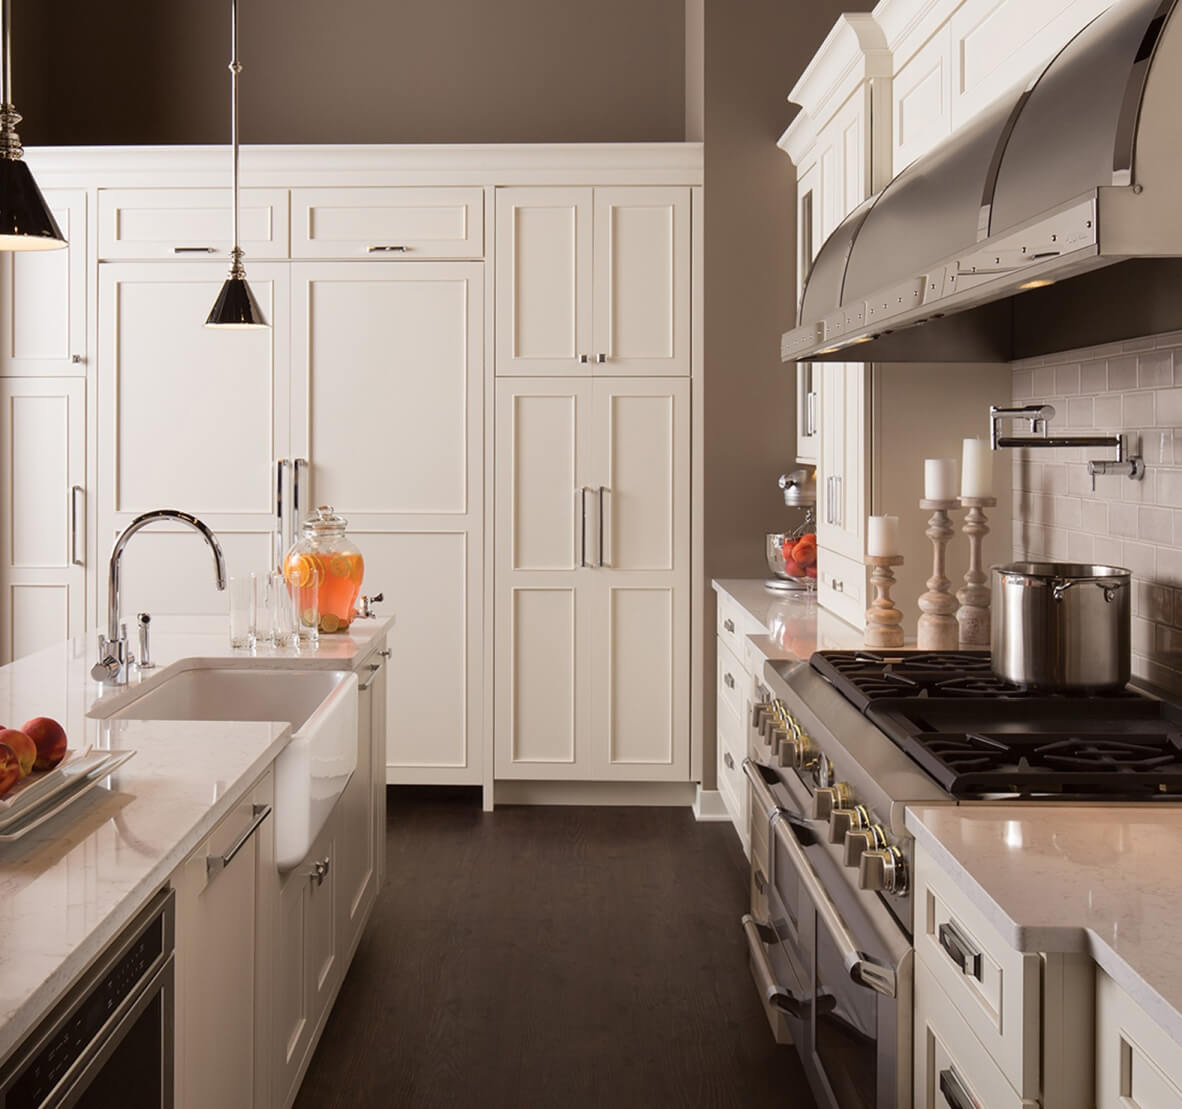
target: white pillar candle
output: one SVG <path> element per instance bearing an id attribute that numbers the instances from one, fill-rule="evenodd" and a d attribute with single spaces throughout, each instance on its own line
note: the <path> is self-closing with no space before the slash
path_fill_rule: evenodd
<path id="1" fill-rule="evenodd" d="M 897 516 L 885 515 L 887 516 L 870 516 L 868 522 L 868 555 L 878 557 L 893 557 L 899 554 L 899 520 Z"/>
<path id="2" fill-rule="evenodd" d="M 956 488 L 956 459 L 926 459 L 925 464 L 925 499 L 946 501 L 955 499 L 957 495 Z"/>
<path id="3" fill-rule="evenodd" d="M 965 498 L 991 498 L 993 494 L 993 454 L 989 442 L 978 438 L 964 439 L 963 446 L 961 496 Z"/>

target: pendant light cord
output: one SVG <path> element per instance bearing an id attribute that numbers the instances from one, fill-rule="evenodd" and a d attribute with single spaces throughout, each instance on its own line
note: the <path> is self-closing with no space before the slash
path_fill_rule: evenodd
<path id="1" fill-rule="evenodd" d="M 229 67 L 231 74 L 232 126 L 232 152 L 233 240 L 231 276 L 242 276 L 244 271 L 241 262 L 243 252 L 240 247 L 239 230 L 239 77 L 242 67 L 238 58 L 238 0 L 231 0 L 231 50 L 232 56 Z M 2 0 L 6 7 L 12 0 Z"/>
<path id="2" fill-rule="evenodd" d="M 18 161 L 22 155 L 22 147 L 16 128 L 22 117 L 15 109 L 12 103 L 11 82 L 11 0 L 0 0 L 0 35 L 3 53 L 0 81 L 0 157 Z"/>

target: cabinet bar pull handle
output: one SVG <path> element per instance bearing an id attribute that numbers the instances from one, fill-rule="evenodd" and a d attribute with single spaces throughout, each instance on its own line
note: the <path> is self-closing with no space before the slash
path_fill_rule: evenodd
<path id="1" fill-rule="evenodd" d="M 276 459 L 275 510 L 275 568 L 281 568 L 286 549 L 285 544 L 284 489 L 284 472 L 287 465 L 287 459 Z"/>
<path id="2" fill-rule="evenodd" d="M 292 490 L 292 513 L 286 541 L 288 548 L 296 542 L 301 520 L 301 473 L 306 472 L 309 464 L 307 459 L 301 458 L 295 458 L 292 464 L 293 473 Z"/>
<path id="3" fill-rule="evenodd" d="M 173 250 L 174 254 L 197 253 L 202 253 L 215 254 L 219 251 L 214 246 L 174 246 Z"/>
<path id="4" fill-rule="evenodd" d="M 408 252 L 410 248 L 405 245 L 371 245 L 367 248 L 369 253 L 404 253 Z"/>
<path id="5" fill-rule="evenodd" d="M 265 804 L 253 804 L 252 809 L 252 821 L 224 856 L 208 856 L 206 860 L 208 878 L 228 867 L 236 856 L 243 848 L 257 830 L 272 812 L 272 806 Z"/>
<path id="6" fill-rule="evenodd" d="M 605 521 L 604 498 L 607 491 L 606 487 L 602 485 L 598 487 L 598 513 L 599 535 L 599 553 L 598 564 L 601 568 L 605 566 Z"/>
<path id="7" fill-rule="evenodd" d="M 70 535 L 71 563 L 76 566 L 85 566 L 85 559 L 79 555 L 78 550 L 79 535 L 84 529 L 84 523 L 81 528 L 79 522 L 80 518 L 79 507 L 80 500 L 84 497 L 85 491 L 81 485 L 72 485 L 70 493 Z"/>
<path id="8" fill-rule="evenodd" d="M 945 1069 L 940 1072 L 939 1079 L 940 1092 L 944 1100 L 951 1109 L 975 1109 L 976 1105 L 953 1070 Z"/>
<path id="9" fill-rule="evenodd" d="M 367 668 L 371 671 L 370 676 L 358 686 L 359 692 L 367 690 L 374 684 L 380 672 L 385 666 L 385 656 L 381 662 L 374 664 L 369 664 Z M 389 652 L 381 652 L 383 655 L 388 657 Z"/>
<path id="10" fill-rule="evenodd" d="M 586 557 L 587 539 L 587 511 L 586 500 L 588 489 L 586 486 L 580 488 L 580 509 L 581 523 L 580 527 L 581 531 L 580 548 L 580 567 L 587 567 Z"/>
<path id="11" fill-rule="evenodd" d="M 938 925 L 938 942 L 947 955 L 960 969 L 963 974 L 970 975 L 978 981 L 982 981 L 982 956 L 960 932 L 951 921 Z"/>

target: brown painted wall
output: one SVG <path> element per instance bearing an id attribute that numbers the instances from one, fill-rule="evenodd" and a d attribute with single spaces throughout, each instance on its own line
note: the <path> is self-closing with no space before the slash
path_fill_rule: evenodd
<path id="1" fill-rule="evenodd" d="M 762 536 L 798 521 L 784 507 L 775 480 L 795 459 L 795 374 L 779 360 L 780 335 L 795 322 L 795 168 L 775 143 L 797 111 L 786 102 L 787 94 L 843 10 L 869 10 L 871 3 L 845 0 L 705 0 L 705 519 L 706 639 L 703 663 L 704 776 L 708 785 L 714 781 L 714 696 L 716 672 L 712 578 L 767 576 Z"/>
<path id="2" fill-rule="evenodd" d="M 248 143 L 400 143 L 681 141 L 685 126 L 685 0 L 360 0 L 240 0 L 242 138 Z M 31 32 L 14 47 L 17 103 L 26 116 L 25 142 L 48 145 L 218 143 L 228 139 L 229 0 L 56 0 L 15 0 L 14 30 L 46 18 L 32 10 L 53 8 L 54 25 L 69 28 L 49 51 L 47 36 Z M 35 88 L 34 71 L 48 73 L 48 87 Z"/>

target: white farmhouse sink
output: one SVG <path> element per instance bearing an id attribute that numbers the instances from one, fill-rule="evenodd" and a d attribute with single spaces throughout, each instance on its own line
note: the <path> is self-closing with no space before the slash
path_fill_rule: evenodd
<path id="1" fill-rule="evenodd" d="M 101 702 L 92 707 L 90 716 L 115 719 L 221 721 L 286 721 L 293 726 L 293 736 L 275 762 L 275 830 L 277 866 L 288 871 L 304 858 L 356 767 L 358 730 L 358 679 L 349 671 L 242 670 L 201 667 L 177 672 L 128 703 L 121 703 L 106 713 Z"/>

